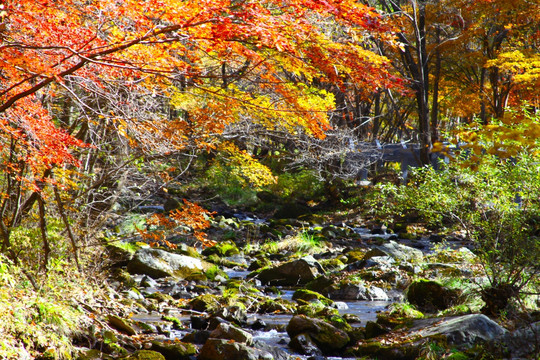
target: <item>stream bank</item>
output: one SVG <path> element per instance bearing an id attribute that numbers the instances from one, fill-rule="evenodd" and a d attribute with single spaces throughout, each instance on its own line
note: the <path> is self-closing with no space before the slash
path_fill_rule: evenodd
<path id="1" fill-rule="evenodd" d="M 424 236 L 396 234 L 384 228 L 355 223 L 330 223 L 322 216 L 272 220 L 256 219 L 243 214 L 239 216 L 216 216 L 210 234 L 223 239 L 213 247 L 200 250 L 182 238 L 175 249 L 153 249 L 142 243 L 110 244 L 109 253 L 114 262 L 112 284 L 132 310 L 132 314 L 107 324 L 122 335 L 115 344 L 119 347 L 104 352 L 87 349 L 81 359 L 116 358 L 152 359 L 160 354 L 167 359 L 348 359 L 356 358 L 413 359 L 434 353 L 472 358 L 483 352 L 506 353 L 526 358 L 537 351 L 529 341 L 525 347 L 517 339 L 536 340 L 538 320 L 529 329 L 516 324 L 514 329 L 506 329 L 478 312 L 480 306 L 475 296 L 477 289 L 469 279 L 482 276 L 467 242 L 459 237 Z M 278 236 L 279 241 L 257 241 L 255 234 L 261 238 Z M 137 337 L 126 346 L 122 339 Z"/>

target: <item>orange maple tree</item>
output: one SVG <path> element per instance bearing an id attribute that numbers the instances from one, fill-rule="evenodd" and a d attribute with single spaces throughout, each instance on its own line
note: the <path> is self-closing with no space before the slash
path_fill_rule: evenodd
<path id="1" fill-rule="evenodd" d="M 62 169 L 80 162 L 72 149 L 85 146 L 85 123 L 102 120 L 128 141 L 130 146 L 146 153 L 182 151 L 189 146 L 213 148 L 219 135 L 228 124 L 247 119 L 271 128 L 278 127 L 294 132 L 299 126 L 314 136 L 322 137 L 329 126 L 327 113 L 334 108 L 333 95 L 316 85 L 327 82 L 341 88 L 353 82 L 357 87 L 376 89 L 390 86 L 396 79 L 389 73 L 386 59 L 366 49 L 363 45 L 368 38 L 391 42 L 392 32 L 374 9 L 352 0 L 277 0 L 249 1 L 207 0 L 195 2 L 174 0 L 126 1 L 109 0 L 80 2 L 71 0 L 6 0 L 0 11 L 0 127 L 4 192 L 2 213 L 12 211 L 11 221 L 3 216 L 2 233 L 5 248 L 9 246 L 9 231 L 41 196 L 40 192 L 46 182 L 54 183 Z M 171 110 L 168 116 L 151 111 L 123 111 L 133 102 L 115 94 L 112 90 L 125 93 L 139 93 L 138 101 L 158 96 L 161 105 Z M 86 120 L 65 125 L 54 109 L 66 95 L 87 113 Z M 106 111 L 86 100 L 84 93 L 98 93 L 120 111 Z M 25 188 L 16 196 L 11 196 L 16 187 Z"/>

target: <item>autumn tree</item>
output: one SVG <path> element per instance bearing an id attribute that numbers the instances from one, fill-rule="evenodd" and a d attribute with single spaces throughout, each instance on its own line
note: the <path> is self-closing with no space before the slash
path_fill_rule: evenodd
<path id="1" fill-rule="evenodd" d="M 384 88 L 392 82 L 383 58 L 373 54 L 361 45 L 367 35 L 389 40 L 385 35 L 389 29 L 373 9 L 353 1 L 326 1 L 304 0 L 278 1 L 236 1 L 208 0 L 199 2 L 159 1 L 91 1 L 84 4 L 70 0 L 54 1 L 7 1 L 3 4 L 0 53 L 2 83 L 0 87 L 0 116 L 3 176 L 2 219 L 1 230 L 4 252 L 11 247 L 10 232 L 38 203 L 44 245 L 47 249 L 45 213 L 51 197 L 46 190 L 49 186 L 56 190 L 54 200 L 61 209 L 69 199 L 57 191 L 72 188 L 71 199 L 100 200 L 82 196 L 96 189 L 108 186 L 108 181 L 118 182 L 122 166 L 142 156 L 166 156 L 192 149 L 212 149 L 220 142 L 218 136 L 229 123 L 247 120 L 271 129 L 278 128 L 293 132 L 300 127 L 306 134 L 322 138 L 329 127 L 327 113 L 334 109 L 334 95 L 317 84 L 324 82 L 342 88 L 347 80 L 363 87 Z M 118 156 L 124 160 L 112 170 L 103 154 Z M 352 36 L 342 38 L 334 35 L 328 24 L 333 24 Z M 85 186 L 77 188 L 83 179 L 88 180 Z"/>

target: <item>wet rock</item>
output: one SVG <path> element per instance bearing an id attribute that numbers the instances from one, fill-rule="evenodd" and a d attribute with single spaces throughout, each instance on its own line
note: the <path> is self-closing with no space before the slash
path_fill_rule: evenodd
<path id="1" fill-rule="evenodd" d="M 382 289 L 378 287 L 372 286 L 368 288 L 361 284 L 356 284 L 347 282 L 340 284 L 339 288 L 329 293 L 329 298 L 333 300 L 356 300 L 379 301 L 377 300 L 385 301 L 389 300 L 388 295 Z"/>
<path id="2" fill-rule="evenodd" d="M 456 346 L 460 348 L 467 348 L 477 344 L 496 339 L 507 333 L 505 329 L 483 314 L 470 314 L 446 319 L 442 319 L 442 321 L 434 325 L 420 330 L 416 333 L 422 337 L 441 336 L 445 337 L 448 344 Z M 422 326 L 422 319 L 415 324 L 415 326 Z"/>
<path id="3" fill-rule="evenodd" d="M 420 250 L 407 246 L 399 244 L 394 241 L 389 241 L 389 242 L 375 247 L 366 253 L 363 259 L 366 260 L 371 258 L 375 256 L 389 256 L 397 260 L 406 261 L 423 261 L 423 254 Z"/>
<path id="4" fill-rule="evenodd" d="M 279 265 L 275 267 L 264 269 L 256 274 L 252 273 L 252 276 L 256 276 L 263 284 L 288 286 L 301 285 L 305 284 L 324 272 L 321 265 L 311 256 L 306 256 L 306 257 Z"/>
<path id="5" fill-rule="evenodd" d="M 150 349 L 159 353 L 163 355 L 166 360 L 187 360 L 198 352 L 194 345 L 190 343 L 176 342 L 172 344 L 167 344 L 157 341 L 153 341 Z"/>
<path id="6" fill-rule="evenodd" d="M 261 340 L 255 340 L 253 344 L 253 347 L 259 350 L 263 351 L 272 355 L 273 356 L 273 360 L 290 360 L 291 358 L 292 357 L 288 355 L 288 353 L 278 347 L 276 347 L 272 346 Z"/>
<path id="7" fill-rule="evenodd" d="M 230 324 L 224 323 L 220 323 L 210 334 L 210 338 L 224 339 L 233 340 L 237 342 L 244 343 L 250 346 L 253 342 L 253 336 L 249 333 L 241 329 Z"/>
<path id="8" fill-rule="evenodd" d="M 247 320 L 247 315 L 244 309 L 243 309 L 238 306 L 232 306 L 228 307 L 224 307 L 220 309 L 213 313 L 213 317 L 219 317 L 236 324 L 241 326 L 245 324 Z"/>
<path id="9" fill-rule="evenodd" d="M 132 274 L 142 274 L 147 275 L 153 278 L 172 277 L 184 279 L 197 274 L 201 274 L 210 269 L 213 265 L 202 260 L 184 255 L 173 254 L 159 249 L 144 248 L 146 249 L 139 249 L 134 255 L 132 260 L 128 263 L 127 270 Z"/>
<path id="10" fill-rule="evenodd" d="M 184 342 L 202 345 L 203 344 L 207 341 L 210 335 L 210 331 L 206 330 L 199 330 L 201 331 L 196 331 L 188 334 L 183 337 L 182 340 Z"/>
<path id="11" fill-rule="evenodd" d="M 382 335 L 387 334 L 390 330 L 378 323 L 370 321 L 369 320 L 366 324 L 365 329 L 365 338 L 368 339 L 376 337 Z"/>
<path id="12" fill-rule="evenodd" d="M 109 315 L 107 319 L 108 324 L 113 328 L 126 334 L 131 336 L 136 335 L 136 331 L 135 330 L 126 320 L 114 315 Z"/>
<path id="13" fill-rule="evenodd" d="M 291 338 L 291 340 L 289 343 L 289 347 L 301 354 L 306 355 L 313 355 L 318 356 L 322 355 L 322 351 L 317 347 L 317 345 L 311 338 L 308 334 L 302 333 Z"/>
<path id="14" fill-rule="evenodd" d="M 197 360 L 271 360 L 275 358 L 268 352 L 254 348 L 242 343 L 234 342 L 228 341 L 230 340 L 209 338 L 201 349 Z"/>
<path id="15" fill-rule="evenodd" d="M 207 328 L 209 323 L 207 318 L 203 316 L 192 316 L 190 317 L 191 327 L 192 329 L 201 330 L 203 330 Z"/>
<path id="16" fill-rule="evenodd" d="M 309 318 L 301 315 L 292 318 L 286 328 L 286 330 L 291 339 L 301 334 L 307 334 L 323 353 L 336 351 L 345 347 L 348 343 L 350 339 L 346 332 L 335 327 L 321 320 Z"/>
<path id="17" fill-rule="evenodd" d="M 257 259 L 252 262 L 251 263 L 247 269 L 249 271 L 254 271 L 264 267 L 271 266 L 272 264 L 272 262 L 268 259 L 264 257 L 262 257 Z"/>
<path id="18" fill-rule="evenodd" d="M 256 319 L 250 326 L 250 328 L 253 330 L 260 330 L 265 329 L 267 325 L 265 321 L 261 319 Z"/>
<path id="19" fill-rule="evenodd" d="M 306 284 L 305 288 L 310 290 L 315 291 L 324 295 L 328 295 L 328 288 L 335 283 L 335 280 L 327 276 L 321 275 L 323 276 L 319 276 Z"/>
<path id="20" fill-rule="evenodd" d="M 416 306 L 421 312 L 435 312 L 438 310 L 444 310 L 456 303 L 459 297 L 459 291 L 447 289 L 438 282 L 430 280 L 424 280 L 420 279 L 410 284 L 406 291 L 406 300 L 411 304 Z"/>

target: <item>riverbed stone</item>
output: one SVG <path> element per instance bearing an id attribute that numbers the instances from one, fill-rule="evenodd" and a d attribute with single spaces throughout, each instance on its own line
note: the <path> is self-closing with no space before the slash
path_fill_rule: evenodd
<path id="1" fill-rule="evenodd" d="M 350 339 L 346 332 L 337 328 L 333 325 L 329 324 L 322 320 L 310 318 L 300 315 L 299 315 L 292 318 L 286 328 L 287 333 L 292 338 L 300 334 L 307 334 L 314 342 L 323 353 L 331 352 L 342 349 L 348 344 Z"/>
<path id="2" fill-rule="evenodd" d="M 430 337 L 434 336 L 438 337 L 443 336 L 446 340 L 448 344 L 462 348 L 466 348 L 498 338 L 507 333 L 507 330 L 483 314 L 470 314 L 466 315 L 442 319 L 439 322 L 425 328 L 423 320 L 417 320 L 413 326 L 413 330 L 418 329 L 416 333 L 410 334 L 413 336 Z"/>
<path id="3" fill-rule="evenodd" d="M 501 358 L 528 358 L 533 359 L 535 355 L 539 355 L 540 333 L 540 322 L 536 322 L 511 332 L 508 332 L 490 341 L 488 347 L 491 353 L 496 354 Z"/>
<path id="4" fill-rule="evenodd" d="M 252 276 L 256 276 L 263 284 L 272 285 L 292 286 L 297 285 L 303 285 L 314 279 L 325 271 L 322 267 L 312 256 L 309 255 L 300 259 L 287 262 L 274 267 L 264 269 L 257 273 L 252 273 Z"/>
<path id="5" fill-rule="evenodd" d="M 363 260 L 366 260 L 376 256 L 389 256 L 397 260 L 406 261 L 413 261 L 418 262 L 423 260 L 423 254 L 420 250 L 407 246 L 403 245 L 391 240 L 391 241 L 375 247 L 366 253 Z"/>
<path id="6" fill-rule="evenodd" d="M 197 353 L 197 349 L 193 344 L 189 343 L 180 342 L 176 342 L 169 344 L 157 341 L 152 342 L 151 350 L 158 352 L 164 356 L 166 360 L 188 360 L 189 358 Z"/>
<path id="7" fill-rule="evenodd" d="M 200 259 L 184 255 L 170 253 L 159 249 L 145 248 L 137 250 L 132 259 L 128 264 L 127 269 L 131 274 L 142 274 L 147 275 L 153 278 L 173 277 L 179 279 L 184 279 L 196 275 L 201 274 L 215 266 Z"/>
<path id="8" fill-rule="evenodd" d="M 289 347 L 299 353 L 303 355 L 314 356 L 319 356 L 323 354 L 321 350 L 317 346 L 317 344 L 310 338 L 309 334 L 301 333 L 291 338 L 291 340 L 289 343 Z"/>
<path id="9" fill-rule="evenodd" d="M 245 344 L 223 339 L 209 338 L 203 346 L 198 356 L 197 360 L 272 360 L 274 359 L 273 355 L 268 352 L 251 347 Z"/>
<path id="10" fill-rule="evenodd" d="M 329 293 L 329 298 L 333 300 L 356 300 L 379 301 L 388 301 L 389 297 L 384 290 L 378 287 L 373 286 L 367 287 L 361 284 L 357 284 L 348 282 L 346 282 L 339 285 L 338 289 L 334 290 Z"/>
<path id="11" fill-rule="evenodd" d="M 220 323 L 210 334 L 210 338 L 226 339 L 233 340 L 237 342 L 244 343 L 248 345 L 252 345 L 253 341 L 253 336 L 249 333 L 231 324 L 224 323 Z"/>
<path id="12" fill-rule="evenodd" d="M 297 289 L 294 293 L 291 299 L 300 303 L 305 302 L 321 301 L 320 302 L 327 306 L 333 305 L 333 301 L 329 299 L 317 292 L 305 289 Z"/>

